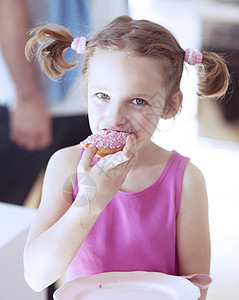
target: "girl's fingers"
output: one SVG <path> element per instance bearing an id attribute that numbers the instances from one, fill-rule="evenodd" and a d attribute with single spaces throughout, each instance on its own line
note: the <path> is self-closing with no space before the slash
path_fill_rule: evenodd
<path id="1" fill-rule="evenodd" d="M 86 171 L 90 170 L 92 166 L 91 163 L 97 151 L 97 149 L 95 145 L 93 144 L 91 144 L 84 152 L 81 159 L 79 164 L 78 165 L 78 169 L 84 169 L 82 170 Z"/>
<path id="2" fill-rule="evenodd" d="M 135 135 L 131 134 L 127 139 L 126 144 L 123 150 L 114 154 L 108 155 L 103 158 L 101 158 L 97 164 L 100 169 L 104 168 L 105 169 L 109 169 L 107 170 L 113 169 L 117 166 L 125 164 L 130 166 L 126 169 L 130 169 L 137 159 L 137 153 L 136 149 L 137 145 L 137 140 Z M 89 171 L 92 167 L 91 163 L 97 151 L 97 148 L 92 143 L 84 152 L 82 156 L 81 160 L 78 166 L 78 173 L 80 170 L 85 172 Z"/>
<path id="3" fill-rule="evenodd" d="M 123 154 L 124 154 L 126 158 L 130 159 L 136 154 L 137 140 L 135 135 L 133 134 L 131 134 L 127 139 L 126 144 L 123 150 Z"/>
<path id="4" fill-rule="evenodd" d="M 101 159 L 101 163 L 107 165 L 109 169 L 112 169 L 116 167 L 117 166 L 127 165 L 132 159 L 137 157 L 137 153 L 136 149 L 137 143 L 136 137 L 132 134 L 127 139 L 126 144 L 123 150 L 111 155 L 104 157 L 106 158 Z"/>
<path id="5" fill-rule="evenodd" d="M 130 155 L 130 157 L 127 164 L 126 169 L 128 171 L 134 166 L 137 161 L 138 157 L 137 144 L 137 140 L 135 135 L 134 134 L 130 136 L 130 140 L 128 144 L 127 145 L 126 150 L 125 148 L 126 153 L 125 155 L 129 157 Z"/>

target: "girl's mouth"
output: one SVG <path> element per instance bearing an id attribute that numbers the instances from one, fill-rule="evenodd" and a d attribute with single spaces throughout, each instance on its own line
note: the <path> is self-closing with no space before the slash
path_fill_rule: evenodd
<path id="1" fill-rule="evenodd" d="M 118 130 L 114 129 L 110 129 L 104 128 L 106 129 L 101 130 L 102 134 L 106 135 L 111 133 L 118 132 L 127 134 L 131 134 L 132 133 L 137 134 L 135 132 L 131 131 Z"/>

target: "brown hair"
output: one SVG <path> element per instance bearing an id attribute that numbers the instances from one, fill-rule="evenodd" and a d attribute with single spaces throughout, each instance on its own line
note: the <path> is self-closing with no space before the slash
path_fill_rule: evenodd
<path id="1" fill-rule="evenodd" d="M 87 43 L 82 70 L 82 74 L 87 76 L 90 61 L 97 50 L 116 50 L 132 51 L 138 55 L 159 58 L 162 63 L 165 74 L 165 80 L 170 88 L 170 94 L 180 90 L 180 84 L 184 63 L 184 51 L 175 38 L 167 29 L 155 23 L 145 20 L 134 20 L 127 16 L 121 16 L 114 20 L 97 33 L 92 36 Z M 59 77 L 67 70 L 74 68 L 78 62 L 71 63 L 67 62 L 64 57 L 65 52 L 71 45 L 73 38 L 68 30 L 60 25 L 56 27 L 39 27 L 31 31 L 32 36 L 29 40 L 26 46 L 26 56 L 29 61 L 35 53 L 45 73 L 50 77 Z M 202 52 L 203 59 L 199 69 L 199 85 L 198 94 L 203 97 L 207 97 L 220 98 L 226 93 L 229 82 L 229 74 L 225 63 L 221 56 L 215 53 L 209 52 Z M 39 46 L 35 52 L 35 45 Z"/>
<path id="2" fill-rule="evenodd" d="M 47 26 L 37 27 L 32 29 L 29 33 L 31 37 L 28 41 L 25 48 L 25 55 L 28 61 L 31 61 L 34 56 L 36 56 L 43 70 L 47 76 L 51 78 L 60 77 L 64 74 L 65 71 L 72 69 L 77 65 L 77 62 L 71 63 L 67 62 L 64 57 L 64 54 L 67 49 L 71 47 L 71 45 L 73 38 L 71 34 L 68 29 L 62 26 L 58 25 L 49 25 Z"/>

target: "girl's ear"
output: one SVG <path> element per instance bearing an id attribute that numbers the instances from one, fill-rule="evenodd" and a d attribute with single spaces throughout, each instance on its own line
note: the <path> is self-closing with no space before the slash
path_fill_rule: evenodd
<path id="1" fill-rule="evenodd" d="M 165 106 L 164 111 L 162 118 L 166 120 L 167 119 L 169 119 L 175 116 L 178 112 L 182 104 L 183 96 L 182 92 L 181 91 L 177 91 L 177 92 L 173 94 L 173 96 L 169 99 L 168 100 Z"/>

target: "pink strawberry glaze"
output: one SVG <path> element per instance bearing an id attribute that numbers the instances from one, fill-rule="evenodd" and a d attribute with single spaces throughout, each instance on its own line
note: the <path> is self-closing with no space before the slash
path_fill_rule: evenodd
<path id="1" fill-rule="evenodd" d="M 125 145 L 126 143 L 126 139 L 130 134 L 131 133 L 118 131 L 104 130 L 102 134 L 93 134 L 89 136 L 83 141 L 79 144 L 83 145 L 90 144 L 94 143 L 97 148 L 103 148 L 112 149 L 121 147 Z"/>

